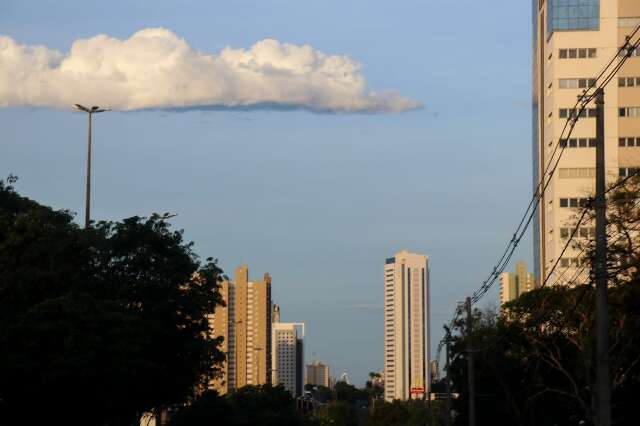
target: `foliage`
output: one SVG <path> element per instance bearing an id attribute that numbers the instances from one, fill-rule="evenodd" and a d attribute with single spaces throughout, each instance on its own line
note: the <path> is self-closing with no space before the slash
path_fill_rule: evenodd
<path id="1" fill-rule="evenodd" d="M 425 426 L 423 425 L 435 426 L 444 425 L 444 406 L 438 401 L 434 401 L 428 402 L 420 400 L 414 401 L 401 401 L 397 400 L 390 403 L 386 402 L 377 403 L 372 413 L 367 419 L 365 426 Z"/>
<path id="2" fill-rule="evenodd" d="M 338 381 L 335 385 L 334 392 L 338 401 L 345 401 L 354 404 L 359 401 L 368 401 L 368 394 L 366 390 L 359 389 L 354 386 L 343 381 Z"/>
<path id="3" fill-rule="evenodd" d="M 224 358 L 218 347 L 220 342 L 209 335 L 208 315 L 221 300 L 217 290 L 221 272 L 212 258 L 200 263 L 190 244 L 184 243 L 181 232 L 171 231 L 167 216 L 135 217 L 118 222 L 100 222 L 85 230 L 72 223 L 73 215 L 66 211 L 56 211 L 19 195 L 12 187 L 0 181 L 0 378 L 0 424 L 24 424 L 25 412 L 33 423 L 43 421 L 65 424 L 133 424 L 142 412 L 186 401 L 201 389 L 215 372 L 213 367 Z"/>
<path id="4" fill-rule="evenodd" d="M 354 405 L 346 401 L 333 401 L 321 408 L 317 416 L 318 421 L 321 426 L 358 426 L 358 418 L 355 406 Z"/>
<path id="5" fill-rule="evenodd" d="M 320 385 L 305 384 L 305 391 L 311 392 L 313 398 L 321 403 L 325 403 L 331 400 L 333 396 L 333 394 L 330 388 Z"/>
<path id="6" fill-rule="evenodd" d="M 170 426 L 192 426 L 210 424 L 236 426 L 262 425 L 267 426 L 303 426 L 311 422 L 296 411 L 296 403 L 287 390 L 280 386 L 275 387 L 268 385 L 263 386 L 246 386 L 225 397 L 218 396 L 214 391 L 208 391 L 204 393 L 191 404 L 179 410 L 170 420 Z"/>
<path id="7" fill-rule="evenodd" d="M 517 425 L 593 424 L 595 409 L 595 338 L 595 303 L 591 270 L 594 256 L 594 243 L 585 227 L 593 226 L 593 211 L 580 224 L 581 229 L 569 246 L 577 252 L 584 253 L 585 264 L 573 274 L 557 273 L 557 279 L 562 285 L 545 287 L 526 293 L 504 307 L 499 317 L 493 312 L 474 312 L 474 333 L 465 337 L 466 325 L 462 319 L 456 326 L 451 348 L 452 358 L 451 375 L 455 390 L 462 397 L 454 402 L 454 408 L 458 413 L 457 424 L 467 424 L 467 346 L 474 348 L 478 424 Z M 634 402 L 640 389 L 640 298 L 640 241 L 638 231 L 640 227 L 640 179 L 634 178 L 617 184 L 608 195 L 607 205 L 609 328 L 613 421 L 620 425 L 635 424 Z"/>

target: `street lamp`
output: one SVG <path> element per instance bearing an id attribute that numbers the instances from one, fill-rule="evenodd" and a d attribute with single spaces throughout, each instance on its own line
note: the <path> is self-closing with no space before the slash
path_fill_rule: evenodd
<path id="1" fill-rule="evenodd" d="M 90 223 L 90 197 L 91 175 L 92 129 L 92 115 L 111 110 L 106 108 L 102 108 L 98 106 L 93 106 L 89 108 L 79 104 L 75 104 L 75 107 L 79 110 L 88 113 L 88 142 L 87 165 L 86 190 L 85 220 L 85 228 L 88 228 Z"/>

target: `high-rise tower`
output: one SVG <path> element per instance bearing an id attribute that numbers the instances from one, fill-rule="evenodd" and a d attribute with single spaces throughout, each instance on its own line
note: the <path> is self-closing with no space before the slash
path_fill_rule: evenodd
<path id="1" fill-rule="evenodd" d="M 212 323 L 212 335 L 224 337 L 222 349 L 227 355 L 226 360 L 222 367 L 222 375 L 213 381 L 212 387 L 222 394 L 226 393 L 230 390 L 248 385 L 271 384 L 271 333 L 272 329 L 271 312 L 272 308 L 271 297 L 271 277 L 266 273 L 262 281 L 249 281 L 248 267 L 244 265 L 237 268 L 235 272 L 235 281 L 226 280 L 222 283 L 220 291 L 226 306 L 218 306 L 213 314 Z"/>
<path id="2" fill-rule="evenodd" d="M 386 259 L 384 270 L 384 362 L 385 400 L 390 401 L 395 400 L 420 399 L 426 397 L 430 385 L 429 364 L 429 269 L 427 256 L 401 251 L 391 258 Z"/>
<path id="3" fill-rule="evenodd" d="M 533 183 L 535 192 L 542 175 L 549 163 L 555 160 L 553 156 L 554 146 L 559 143 L 566 148 L 549 185 L 543 194 L 534 221 L 534 275 L 538 285 L 543 282 L 560 255 L 575 221 L 575 208 L 583 205 L 588 197 L 595 194 L 595 104 L 588 105 L 583 115 L 578 121 L 571 137 L 560 140 L 560 135 L 579 95 L 594 82 L 600 72 L 625 42 L 625 38 L 640 22 L 640 0 L 533 0 Z M 605 164 L 608 181 L 612 181 L 640 167 L 640 49 L 629 58 L 616 77 L 605 89 Z M 563 283 L 563 277 L 571 278 L 582 264 L 577 251 L 570 248 L 559 260 L 559 267 L 550 278 L 549 283 Z M 585 223 L 578 232 L 577 238 L 594 238 L 594 223 Z"/>

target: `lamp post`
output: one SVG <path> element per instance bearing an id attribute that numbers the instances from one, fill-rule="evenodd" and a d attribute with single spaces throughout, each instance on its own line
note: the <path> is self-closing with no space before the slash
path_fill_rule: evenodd
<path id="1" fill-rule="evenodd" d="M 93 106 L 89 108 L 79 104 L 75 104 L 75 107 L 79 110 L 88 113 L 88 140 L 87 163 L 86 190 L 85 220 L 85 228 L 88 228 L 90 223 L 90 198 L 91 176 L 92 139 L 92 118 L 93 114 L 102 113 L 100 112 L 110 111 L 110 109 Z"/>

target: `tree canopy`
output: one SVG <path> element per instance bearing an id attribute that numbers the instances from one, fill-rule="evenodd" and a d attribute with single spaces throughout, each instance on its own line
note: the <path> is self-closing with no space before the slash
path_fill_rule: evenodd
<path id="1" fill-rule="evenodd" d="M 221 301 L 218 288 L 222 271 L 211 257 L 202 262 L 192 250 L 192 243 L 184 243 L 182 231 L 172 231 L 167 215 L 128 218 L 118 222 L 99 222 L 84 230 L 75 224 L 71 212 L 54 210 L 19 195 L 9 183 L 0 182 L 0 378 L 0 424 L 24 424 L 25 419 L 66 424 L 128 425 L 136 423 L 143 412 L 187 401 L 204 388 L 225 356 L 218 348 L 220 341 L 210 336 L 208 316 Z"/>

